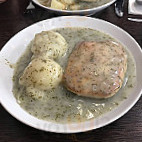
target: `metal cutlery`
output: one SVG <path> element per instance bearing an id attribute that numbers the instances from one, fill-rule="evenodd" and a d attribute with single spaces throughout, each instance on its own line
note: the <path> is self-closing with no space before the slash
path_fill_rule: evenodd
<path id="1" fill-rule="evenodd" d="M 115 12 L 118 17 L 123 17 L 124 13 L 123 9 L 125 0 L 117 0 L 115 3 Z"/>

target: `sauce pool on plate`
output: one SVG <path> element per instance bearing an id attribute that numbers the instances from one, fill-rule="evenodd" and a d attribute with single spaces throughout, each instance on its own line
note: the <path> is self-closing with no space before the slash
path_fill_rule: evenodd
<path id="1" fill-rule="evenodd" d="M 129 95 L 135 85 L 136 77 L 136 73 L 135 62 L 130 52 L 124 47 L 128 56 L 127 63 L 127 72 L 126 72 L 122 87 L 113 97 L 106 99 L 95 99 L 84 97 L 79 96 L 69 91 L 61 84 L 56 88 L 54 88 L 49 91 L 47 90 L 41 92 L 44 94 L 42 98 L 38 99 L 34 99 L 26 94 L 26 88 L 19 84 L 19 79 L 22 74 L 24 70 L 31 60 L 32 54 L 31 49 L 32 43 L 30 43 L 23 55 L 20 58 L 16 64 L 13 79 L 13 92 L 17 101 L 20 106 L 30 114 L 40 119 L 59 123 L 78 122 L 86 121 L 92 119 L 94 119 L 114 109 L 129 97 Z M 56 58 L 56 62 L 65 70 L 69 56 L 77 43 L 84 41 L 92 41 L 99 42 L 111 41 L 118 42 L 110 36 L 101 32 L 94 30 L 86 28 L 60 28 L 54 30 L 62 35 L 65 39 L 68 44 L 68 49 L 65 55 L 57 59 Z"/>

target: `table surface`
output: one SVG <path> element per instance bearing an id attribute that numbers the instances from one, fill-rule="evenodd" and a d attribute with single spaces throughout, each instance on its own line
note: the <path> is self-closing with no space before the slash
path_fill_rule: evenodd
<path id="1" fill-rule="evenodd" d="M 141 109 L 142 99 L 140 99 L 134 107 L 124 116 L 109 125 L 99 129 L 83 133 L 73 134 L 59 134 L 47 132 L 40 131 L 30 127 L 20 122 L 14 118 L 0 105 L 0 142 L 38 142 L 36 141 L 45 142 L 68 142 L 115 142 L 142 142 L 142 113 Z M 48 12 L 38 7 L 34 10 L 32 14 L 22 14 L 28 4 L 29 0 L 8 0 L 7 2 L 0 4 L 0 50 L 8 40 L 15 34 L 21 30 L 34 23 L 41 20 L 54 17 L 57 17 L 57 15 Z M 128 16 L 129 16 L 127 10 L 128 3 L 126 0 L 125 7 L 125 13 L 123 18 L 119 18 L 115 15 L 114 10 L 114 4 L 108 8 L 98 14 L 91 16 L 103 19 L 117 25 L 126 31 L 134 37 L 138 43 L 142 46 L 142 23 L 131 22 L 127 20 Z"/>

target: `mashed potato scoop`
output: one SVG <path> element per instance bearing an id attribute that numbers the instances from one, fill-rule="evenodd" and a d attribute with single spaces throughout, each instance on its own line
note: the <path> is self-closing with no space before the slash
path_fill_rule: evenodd
<path id="1" fill-rule="evenodd" d="M 62 35 L 56 32 L 52 31 L 43 31 L 43 32 L 36 34 L 34 40 L 33 39 L 33 44 L 31 50 L 33 52 L 34 56 L 36 56 L 42 54 L 43 52 L 47 52 L 49 53 L 50 51 L 49 58 L 55 59 L 60 57 L 64 55 L 67 50 L 68 46 L 67 47 L 67 43 L 66 41 Z"/>
<path id="2" fill-rule="evenodd" d="M 54 88 L 58 86 L 58 85 L 61 81 L 63 72 L 61 66 L 57 63 L 54 61 L 50 59 L 48 59 L 34 58 L 30 63 L 25 69 L 19 80 L 19 83 L 24 86 L 29 87 L 29 86 L 40 90 L 49 90 Z"/>
<path id="3" fill-rule="evenodd" d="M 26 87 L 26 94 L 32 98 L 35 99 L 39 99 L 43 98 L 43 97 L 45 94 L 43 90 L 40 90 L 36 88 L 29 86 L 30 87 Z"/>

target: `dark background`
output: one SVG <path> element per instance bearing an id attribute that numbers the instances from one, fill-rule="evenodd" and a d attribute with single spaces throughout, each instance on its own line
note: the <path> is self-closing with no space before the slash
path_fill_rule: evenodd
<path id="1" fill-rule="evenodd" d="M 14 118 L 0 105 L 0 142 L 142 142 L 142 113 L 141 109 L 142 99 L 140 99 L 137 103 L 127 114 L 111 124 L 102 128 L 83 133 L 73 134 L 59 134 L 47 132 L 40 131 L 30 127 L 18 121 Z M 38 7 L 31 13 L 27 14 L 23 14 L 25 9 L 28 4 L 29 0 L 8 0 L 7 2 L 0 4 L 0 50 L 8 40 L 15 34 L 21 30 L 34 23 L 41 20 L 54 17 L 58 15 L 53 14 Z M 142 23 L 131 22 L 127 20 L 128 17 L 132 17 L 132 15 L 128 15 L 127 8 L 128 4 L 127 0 L 126 0 L 124 14 L 124 18 L 119 18 L 115 15 L 114 10 L 114 4 L 108 8 L 98 14 L 91 16 L 103 19 L 117 25 L 126 31 L 134 37 L 138 43 L 142 46 Z"/>

